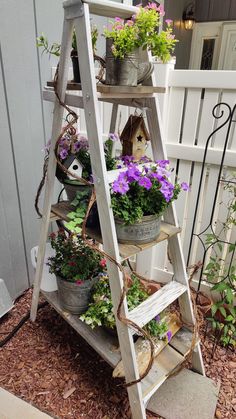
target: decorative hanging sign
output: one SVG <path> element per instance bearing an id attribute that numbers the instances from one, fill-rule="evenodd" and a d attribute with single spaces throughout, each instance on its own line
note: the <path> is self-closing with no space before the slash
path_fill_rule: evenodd
<path id="1" fill-rule="evenodd" d="M 130 115 L 130 116 L 124 128 L 120 137 L 122 144 L 122 156 L 128 155 L 129 156 L 133 156 L 136 161 L 140 160 L 145 155 L 148 143 L 150 141 L 150 137 L 147 129 L 142 115 Z"/>

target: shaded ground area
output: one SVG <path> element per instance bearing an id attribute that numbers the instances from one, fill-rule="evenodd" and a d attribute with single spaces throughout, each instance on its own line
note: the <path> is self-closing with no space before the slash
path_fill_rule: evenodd
<path id="1" fill-rule="evenodd" d="M 29 402 L 56 418 L 75 419 L 86 418 L 107 419 L 130 418 L 129 406 L 126 391 L 121 382 L 111 378 L 112 370 L 73 330 L 49 305 L 39 311 L 36 323 L 26 322 L 13 338 L 0 351 L 0 386 Z M 221 388 L 219 401 L 215 417 L 232 419 L 236 418 L 235 372 L 236 368 L 235 354 L 222 348 L 217 348 L 213 361 L 209 349 L 213 346 L 208 336 L 203 351 L 207 375 L 217 381 L 221 380 Z M 17 301 L 11 313 L 3 318 L 0 323 L 0 340 L 4 337 L 3 332 L 11 331 L 14 326 L 30 308 L 31 296 L 31 290 L 29 290 Z M 149 414 L 148 418 L 153 419 L 154 415 Z"/>

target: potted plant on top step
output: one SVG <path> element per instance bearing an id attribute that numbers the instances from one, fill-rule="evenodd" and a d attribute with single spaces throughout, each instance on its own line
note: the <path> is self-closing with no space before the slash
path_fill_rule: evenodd
<path id="1" fill-rule="evenodd" d="M 169 22 L 166 31 L 157 32 L 160 25 L 160 16 L 164 16 L 164 10 L 162 5 L 159 6 L 155 3 L 148 3 L 146 7 L 139 7 L 137 13 L 133 15 L 131 19 L 125 20 L 116 17 L 114 22 L 109 27 L 104 30 L 104 34 L 106 38 L 106 84 L 115 85 L 124 85 L 135 86 L 143 81 L 144 79 L 149 77 L 153 68 L 150 63 L 140 63 L 139 53 L 141 49 L 152 49 L 154 55 L 161 56 L 162 59 L 166 60 L 170 51 L 171 53 L 176 42 L 172 33 L 172 29 Z"/>

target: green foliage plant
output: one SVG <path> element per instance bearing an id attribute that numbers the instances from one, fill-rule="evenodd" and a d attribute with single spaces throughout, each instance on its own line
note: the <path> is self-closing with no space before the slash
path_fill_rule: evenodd
<path id="1" fill-rule="evenodd" d="M 46 53 L 50 55 L 53 55 L 59 58 L 61 50 L 61 45 L 58 43 L 52 43 L 50 46 L 47 38 L 43 33 L 38 37 L 36 39 L 36 43 L 37 47 L 39 47 L 43 48 L 43 53 Z M 92 24 L 91 28 L 91 32 L 92 46 L 94 54 L 96 53 L 96 47 L 98 36 L 98 30 L 96 26 Z M 73 30 L 72 45 L 71 44 L 73 52 L 77 51 L 77 46 L 76 35 L 75 30 Z"/>
<path id="2" fill-rule="evenodd" d="M 115 317 L 112 303 L 111 294 L 108 277 L 106 274 L 101 274 L 99 280 L 94 286 L 92 292 L 92 300 L 87 311 L 79 317 L 79 318 L 92 328 L 103 326 L 113 330 L 116 328 Z M 131 310 L 138 306 L 138 305 L 149 297 L 149 293 L 140 282 L 136 276 L 132 274 L 132 281 L 127 293 L 127 303 L 129 310 Z M 153 319 L 143 328 L 147 331 L 154 337 L 161 339 L 168 339 L 169 334 L 168 330 L 168 326 L 163 316 L 157 316 Z"/>
<path id="3" fill-rule="evenodd" d="M 227 209 L 227 216 L 225 222 L 223 223 L 218 222 L 215 230 L 219 233 L 214 232 L 206 235 L 206 242 L 207 248 L 211 250 L 211 255 L 203 273 L 203 279 L 214 286 L 212 286 L 211 290 L 217 292 L 221 297 L 211 306 L 211 316 L 207 318 L 211 323 L 213 329 L 218 336 L 220 336 L 220 341 L 223 346 L 228 346 L 235 347 L 236 343 L 236 309 L 234 300 L 236 288 L 236 266 L 234 257 L 236 249 L 236 243 L 228 244 L 227 253 L 223 260 L 221 256 L 222 254 L 224 241 L 228 230 L 236 226 L 236 194 L 235 181 L 236 177 L 234 173 L 233 176 L 234 181 L 230 178 L 225 184 L 224 189 L 228 191 L 231 197 L 226 205 Z"/>
<path id="4" fill-rule="evenodd" d="M 69 282 L 75 282 L 79 285 L 85 281 L 90 280 L 96 276 L 104 270 L 104 264 L 99 254 L 85 245 L 82 239 L 75 235 L 67 235 L 63 229 L 62 229 L 55 233 L 51 233 L 49 240 L 55 252 L 55 256 L 49 257 L 47 263 L 49 267 L 49 271 Z"/>
<path id="5" fill-rule="evenodd" d="M 111 48 L 113 56 L 118 59 L 124 59 L 128 54 L 132 53 L 139 48 L 145 49 L 146 48 L 151 50 L 153 55 L 156 56 L 164 62 L 168 62 L 175 47 L 176 42 L 178 42 L 173 34 L 171 20 L 166 20 L 167 29 L 164 31 L 157 32 L 160 25 L 160 16 L 164 16 L 164 10 L 162 5 L 158 6 L 154 3 L 150 3 L 145 7 L 139 7 L 137 13 L 128 20 L 124 20 L 118 17 L 111 23 L 110 27 L 104 29 L 104 36 L 109 39 L 112 39 L 113 43 Z"/>

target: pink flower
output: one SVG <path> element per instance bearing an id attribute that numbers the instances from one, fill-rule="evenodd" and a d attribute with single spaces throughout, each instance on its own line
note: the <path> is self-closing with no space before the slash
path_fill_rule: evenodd
<path id="1" fill-rule="evenodd" d="M 122 30 L 123 28 L 123 26 L 121 25 L 117 25 L 116 28 L 116 30 Z"/>
<path id="2" fill-rule="evenodd" d="M 104 257 L 102 260 L 101 258 L 100 265 L 101 267 L 105 268 L 106 266 L 106 260 Z"/>
<path id="3" fill-rule="evenodd" d="M 128 20 L 126 23 L 127 26 L 133 26 L 134 24 L 135 23 L 131 20 Z"/>
<path id="4" fill-rule="evenodd" d="M 174 21 L 170 19 L 166 19 L 165 21 L 167 25 L 171 25 L 173 22 Z"/>
<path id="5" fill-rule="evenodd" d="M 115 17 L 115 21 L 118 22 L 123 22 L 123 20 L 119 17 Z"/>
<path id="6" fill-rule="evenodd" d="M 164 7 L 161 3 L 157 9 L 158 13 L 159 11 L 160 16 L 164 16 L 165 14 Z"/>
<path id="7" fill-rule="evenodd" d="M 156 3 L 152 2 L 153 3 L 148 3 L 147 7 L 148 9 L 152 9 L 158 11 L 158 8 Z"/>
<path id="8" fill-rule="evenodd" d="M 77 280 L 76 283 L 78 285 L 82 285 L 83 283 L 83 281 L 79 280 Z"/>

